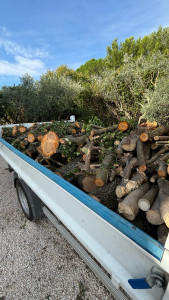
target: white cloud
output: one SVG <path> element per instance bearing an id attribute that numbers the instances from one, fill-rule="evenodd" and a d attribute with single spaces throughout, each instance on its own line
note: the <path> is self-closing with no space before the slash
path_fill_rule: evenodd
<path id="1" fill-rule="evenodd" d="M 36 48 L 37 49 L 35 49 L 28 47 L 26 48 L 18 44 L 17 43 L 10 40 L 4 39 L 0 39 L 0 48 L 4 49 L 7 54 L 16 55 L 14 56 L 19 55 L 29 58 L 37 57 L 39 58 L 46 57 L 48 53 L 45 50 Z"/>
<path id="2" fill-rule="evenodd" d="M 16 62 L 15 63 L 11 63 L 5 60 L 0 60 L 0 75 L 6 75 L 21 76 L 26 73 L 30 74 L 32 76 L 36 76 L 40 75 L 44 72 L 45 68 L 45 66 L 43 62 L 41 60 L 37 59 L 30 59 L 20 56 L 16 56 L 15 59 Z"/>

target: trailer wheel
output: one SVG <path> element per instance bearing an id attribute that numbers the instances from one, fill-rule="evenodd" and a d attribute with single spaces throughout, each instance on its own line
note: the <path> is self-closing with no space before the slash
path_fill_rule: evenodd
<path id="1" fill-rule="evenodd" d="M 42 202 L 25 183 L 24 181 L 18 178 L 16 181 L 16 189 L 19 202 L 23 212 L 25 216 L 28 220 L 33 221 L 35 220 L 43 214 L 42 207 Z"/>

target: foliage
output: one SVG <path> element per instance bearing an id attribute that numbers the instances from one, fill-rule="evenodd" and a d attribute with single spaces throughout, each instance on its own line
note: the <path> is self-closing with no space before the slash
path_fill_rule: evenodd
<path id="1" fill-rule="evenodd" d="M 105 65 L 105 63 L 104 59 L 93 59 L 95 58 L 92 59 L 88 61 L 83 65 L 82 65 L 75 71 L 78 73 L 80 72 L 86 75 L 90 75 L 90 76 L 94 74 L 101 74 L 104 69 Z"/>
<path id="2" fill-rule="evenodd" d="M 145 104 L 142 109 L 143 116 L 149 120 L 149 121 L 153 121 L 155 120 L 160 124 L 166 124 L 169 120 L 169 75 L 168 77 L 160 79 L 159 80 L 156 85 L 154 90 L 148 90 L 145 96 L 149 99 L 148 103 Z"/>

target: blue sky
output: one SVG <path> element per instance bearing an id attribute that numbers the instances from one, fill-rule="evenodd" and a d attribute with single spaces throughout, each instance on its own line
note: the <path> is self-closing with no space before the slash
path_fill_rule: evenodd
<path id="1" fill-rule="evenodd" d="M 114 38 L 118 38 L 119 42 L 131 36 L 136 38 L 141 37 L 154 31 L 161 25 L 165 27 L 169 26 L 169 0 L 144 0 L 140 1 L 134 0 L 92 0 L 50 0 L 46 1 L 42 0 L 0 0 L 0 87 L 4 85 L 11 85 L 20 83 L 20 78 L 23 74 L 28 73 L 36 79 L 48 70 L 54 70 L 63 63 L 75 69 L 88 60 L 92 58 L 104 58 L 106 55 L 106 47 L 110 45 Z"/>

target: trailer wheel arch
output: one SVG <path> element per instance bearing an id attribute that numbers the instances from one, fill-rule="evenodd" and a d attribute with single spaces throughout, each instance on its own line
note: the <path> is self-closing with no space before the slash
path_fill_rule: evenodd
<path id="1" fill-rule="evenodd" d="M 14 184 L 16 188 L 18 199 L 23 212 L 26 218 L 31 221 L 35 221 L 36 220 L 43 215 L 43 207 L 44 205 L 40 198 L 35 194 L 23 180 L 15 176 L 14 177 Z"/>

